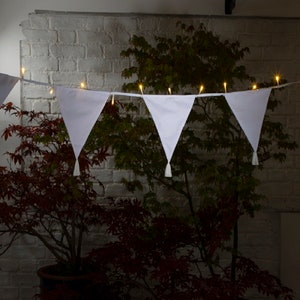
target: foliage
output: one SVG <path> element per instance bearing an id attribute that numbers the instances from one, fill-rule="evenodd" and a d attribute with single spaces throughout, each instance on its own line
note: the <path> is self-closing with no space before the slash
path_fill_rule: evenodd
<path id="1" fill-rule="evenodd" d="M 222 267 L 219 263 L 214 264 L 215 272 L 210 274 L 207 269 L 207 262 L 203 256 L 199 254 L 200 249 L 199 237 L 195 232 L 193 225 L 186 222 L 178 216 L 168 216 L 162 213 L 154 214 L 144 207 L 140 201 L 124 200 L 112 203 L 103 215 L 103 221 L 108 227 L 108 232 L 115 236 L 116 240 L 92 251 L 90 257 L 102 275 L 101 282 L 118 286 L 121 299 L 134 299 L 134 292 L 139 291 L 138 299 L 158 299 L 162 300 L 193 299 L 222 299 L 227 300 L 244 299 L 247 290 L 256 288 L 260 294 L 273 297 L 273 299 L 284 299 L 289 300 L 293 299 L 291 290 L 283 286 L 279 280 L 268 272 L 259 268 L 253 261 L 240 255 L 236 259 L 236 281 L 231 280 L 231 265 Z M 230 213 L 230 209 L 238 210 L 230 199 L 221 199 L 218 204 L 224 208 L 218 207 L 212 209 L 208 207 L 201 210 L 201 221 L 211 226 L 202 228 L 200 235 L 211 255 L 216 253 L 220 244 L 227 239 L 230 233 L 222 225 L 228 226 L 228 218 L 233 219 Z"/>
<path id="2" fill-rule="evenodd" d="M 30 111 L 24 111 L 9 103 L 1 107 L 4 111 L 21 120 L 21 123 L 9 125 L 4 131 L 3 136 L 5 140 L 17 136 L 19 143 L 13 152 L 7 153 L 11 166 L 1 168 L 0 217 L 2 241 L 6 240 L 8 244 L 2 244 L 2 254 L 6 251 L 17 238 L 24 234 L 35 237 L 51 252 L 59 264 L 63 266 L 64 272 L 83 272 L 82 248 L 84 236 L 92 228 L 99 225 L 99 218 L 101 218 L 101 205 L 97 201 L 98 191 L 103 185 L 91 175 L 90 168 L 103 162 L 109 154 L 107 147 L 100 147 L 96 149 L 92 146 L 93 140 L 88 142 L 85 148 L 81 153 L 79 160 L 81 168 L 81 176 L 73 177 L 72 173 L 75 160 L 71 144 L 63 121 L 61 117 L 50 117 L 43 113 Z"/>
<path id="3" fill-rule="evenodd" d="M 231 300 L 243 296 L 248 288 L 255 287 L 263 294 L 277 287 L 278 281 L 269 277 L 265 280 L 270 283 L 263 288 L 256 281 L 251 283 L 243 274 L 253 274 L 262 280 L 264 273 L 254 263 L 241 257 L 238 248 L 238 221 L 241 216 L 246 214 L 253 216 L 260 207 L 264 196 L 256 191 L 260 181 L 255 177 L 256 171 L 262 170 L 265 161 L 272 159 L 281 162 L 285 160 L 287 151 L 296 149 L 297 145 L 285 131 L 281 123 L 273 121 L 270 112 L 274 111 L 280 104 L 272 90 L 263 126 L 258 152 L 260 164 L 257 168 L 251 164 L 252 149 L 244 134 L 223 97 L 209 98 L 196 98 L 195 102 L 172 158 L 172 178 L 164 178 L 164 171 L 166 162 L 162 147 L 154 124 L 149 115 L 140 114 L 138 105 L 131 104 L 112 108 L 117 112 L 113 115 L 103 115 L 102 140 L 112 145 L 115 153 L 115 161 L 118 168 L 130 169 L 137 175 L 135 180 L 124 182 L 131 191 L 144 190 L 144 204 L 149 209 L 151 226 L 147 230 L 157 232 L 158 236 L 150 236 L 147 246 L 143 245 L 146 234 L 143 230 L 144 214 L 139 215 L 143 220 L 134 219 L 135 215 L 128 214 L 133 218 L 133 229 L 130 225 L 131 221 L 124 217 L 124 223 L 120 222 L 120 227 L 126 224 L 124 231 L 113 232 L 119 240 L 114 246 L 124 256 L 112 258 L 114 267 L 122 269 L 118 274 L 134 275 L 132 279 L 141 279 L 143 283 L 149 277 L 158 281 L 158 286 L 147 286 L 155 299 L 181 299 L 180 292 L 184 291 L 193 299 L 212 299 L 195 288 L 217 289 L 222 286 L 223 296 L 228 284 L 228 296 Z M 249 85 L 255 79 L 247 73 L 245 67 L 238 64 L 250 49 L 240 47 L 239 42 L 222 41 L 219 37 L 206 30 L 202 24 L 197 28 L 178 23 L 179 31 L 174 38 L 155 36 L 155 43 L 151 44 L 143 36 L 133 36 L 128 49 L 120 54 L 136 63 L 123 71 L 124 78 L 132 78 L 132 82 L 124 84 L 124 90 L 128 91 L 137 89 L 141 82 L 145 88 L 144 93 L 166 93 L 169 87 L 175 92 L 186 93 L 197 92 L 200 84 L 205 84 L 206 90 L 216 92 L 223 88 L 222 83 L 226 81 L 228 90 L 233 89 L 235 85 Z M 159 192 L 162 188 L 171 191 L 185 199 L 189 209 L 188 213 L 184 212 L 174 204 L 165 203 Z M 199 280 L 195 286 L 182 286 L 186 284 L 192 284 L 190 267 L 200 261 L 206 266 L 208 273 L 202 273 L 202 268 L 197 266 L 195 275 Z M 180 285 L 176 288 L 176 298 L 163 294 L 170 292 L 171 286 L 166 286 L 167 283 L 176 286 L 165 269 L 176 277 L 180 272 Z M 158 235 L 181 231 L 182 224 L 192 232 L 192 242 L 187 239 L 190 233 L 179 235 L 177 241 L 176 234 L 172 234 L 170 241 L 176 245 L 169 244 L 166 236 Z M 221 267 L 219 255 L 228 251 L 232 258 L 229 267 Z M 177 251 L 184 246 L 190 251 L 189 255 L 180 256 Z M 150 248 L 152 244 L 172 255 L 165 259 L 160 250 Z M 154 223 L 159 220 L 164 224 L 158 233 Z M 139 252 L 145 250 L 149 252 L 145 258 L 139 258 Z M 269 294 L 277 297 L 286 295 L 280 287 L 281 292 Z M 176 226 L 170 226 L 171 217 L 176 217 Z M 107 254 L 116 253 L 113 249 L 107 247 Z M 288 290 L 286 299 L 292 297 Z M 259 84 L 270 86 L 272 82 Z M 206 218 L 208 214 L 213 214 L 212 218 Z M 158 246 L 160 238 L 163 245 Z"/>
<path id="4" fill-rule="evenodd" d="M 94 130 L 80 156 L 81 176 L 73 178 L 74 154 L 62 119 L 40 113 L 23 111 L 10 104 L 3 106 L 4 110 L 22 120 L 21 125 L 11 125 L 4 131 L 3 138 L 19 137 L 20 141 L 15 150 L 7 154 L 11 163 L 10 167 L 0 169 L 2 183 L 0 209 L 1 235 L 9 237 L 7 245 L 2 245 L 4 253 L 20 235 L 26 234 L 36 237 L 47 247 L 62 266 L 82 271 L 82 255 L 81 250 L 84 236 L 92 226 L 106 226 L 109 232 L 115 239 L 92 252 L 89 258 L 99 270 L 94 280 L 120 294 L 115 299 L 130 299 L 133 291 L 143 292 L 139 299 L 242 299 L 250 288 L 255 288 L 261 294 L 279 299 L 292 299 L 292 291 L 282 285 L 278 279 L 266 271 L 262 271 L 253 261 L 242 256 L 238 248 L 238 219 L 245 214 L 253 216 L 260 207 L 263 196 L 257 192 L 258 180 L 255 176 L 256 169 L 251 164 L 252 149 L 223 98 L 213 98 L 197 98 L 172 159 L 172 178 L 164 178 L 165 158 L 155 126 L 148 113 L 140 114 L 138 104 L 128 103 L 112 106 L 106 105 L 101 121 L 96 123 Z M 228 89 L 233 89 L 236 84 L 249 84 L 254 78 L 248 75 L 244 66 L 237 64 L 248 53 L 248 48 L 241 48 L 238 42 L 223 41 L 200 24 L 198 28 L 179 23 L 179 32 L 174 39 L 167 37 L 156 37 L 154 46 L 143 37 L 133 36 L 130 47 L 121 54 L 137 63 L 124 70 L 123 77 L 137 79 L 124 85 L 125 90 L 135 90 L 141 82 L 147 92 L 165 93 L 169 87 L 175 92 L 192 93 L 203 82 L 207 91 L 219 91 L 226 80 Z M 105 208 L 97 200 L 100 182 L 92 176 L 90 168 L 103 162 L 109 154 L 108 145 L 112 147 L 117 168 L 131 169 L 137 177 L 133 181 L 123 180 L 130 191 L 144 190 L 144 198 L 142 203 L 136 200 L 126 200 L 114 201 Z M 273 94 L 269 101 L 259 146 L 260 170 L 268 158 L 284 162 L 287 150 L 294 150 L 297 146 L 284 131 L 282 124 L 273 121 L 269 112 L 275 110 L 280 103 Z M 170 201 L 164 201 L 158 192 L 167 188 Z M 178 194 L 184 204 L 177 206 Z M 62 290 L 54 290 L 54 294 L 62 296 Z"/>

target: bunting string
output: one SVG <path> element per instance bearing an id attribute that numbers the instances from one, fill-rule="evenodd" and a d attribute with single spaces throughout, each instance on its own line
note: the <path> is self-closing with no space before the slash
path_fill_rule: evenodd
<path id="1" fill-rule="evenodd" d="M 168 95 L 143 94 L 142 85 L 139 86 L 141 93 L 134 93 L 99 91 L 95 91 L 81 88 L 74 88 L 51 84 L 28 79 L 21 77 L 16 77 L 0 73 L 0 105 L 2 105 L 7 97 L 18 81 L 21 81 L 37 85 L 48 86 L 54 89 L 56 97 L 59 103 L 60 110 L 68 132 L 73 149 L 75 158 L 74 171 L 73 176 L 80 176 L 80 167 L 78 159 L 80 153 L 94 125 L 102 111 L 108 98 L 116 96 L 135 97 L 143 99 L 149 111 L 154 122 L 160 138 L 165 154 L 167 161 L 165 172 L 165 177 L 172 177 L 172 172 L 170 163 L 174 151 L 193 105 L 195 98 L 224 96 L 235 117 L 245 134 L 253 150 L 252 163 L 254 166 L 259 164 L 257 152 L 263 121 L 266 111 L 268 100 L 272 89 L 277 89 L 300 83 L 300 81 L 296 81 L 283 84 L 279 84 L 279 80 L 276 79 L 277 85 L 265 88 L 242 91 L 228 92 L 226 83 L 224 83 L 224 93 L 202 93 L 202 85 L 199 94 L 185 95 L 171 95 L 171 88 Z"/>

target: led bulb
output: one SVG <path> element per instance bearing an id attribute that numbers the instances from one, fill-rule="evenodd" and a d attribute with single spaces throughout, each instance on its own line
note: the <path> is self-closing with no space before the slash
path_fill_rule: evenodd
<path id="1" fill-rule="evenodd" d="M 115 103 L 114 94 L 112 96 L 111 103 L 112 107 Z"/>
<path id="2" fill-rule="evenodd" d="M 227 91 L 227 82 L 225 82 L 223 83 L 225 94 Z"/>
<path id="3" fill-rule="evenodd" d="M 22 67 L 21 69 L 21 73 L 22 77 L 25 75 L 25 71 L 26 71 L 25 67 Z"/>
<path id="4" fill-rule="evenodd" d="M 204 88 L 204 86 L 202 85 L 200 85 L 199 90 L 199 94 L 201 94 L 203 92 Z"/>
<path id="5" fill-rule="evenodd" d="M 138 87 L 139 87 L 139 89 L 143 95 L 143 85 L 140 83 Z"/>

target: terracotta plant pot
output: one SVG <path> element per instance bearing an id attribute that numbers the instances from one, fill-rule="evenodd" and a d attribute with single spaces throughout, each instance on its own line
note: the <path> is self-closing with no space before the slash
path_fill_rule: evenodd
<path id="1" fill-rule="evenodd" d="M 51 265 L 40 268 L 37 272 L 38 277 L 39 275 L 40 281 L 40 291 L 39 298 L 43 300 L 101 300 L 110 300 L 117 299 L 111 294 L 109 289 L 107 286 L 93 283 L 93 279 L 94 273 L 90 273 L 70 276 L 71 275 L 56 275 L 54 270 L 55 270 L 56 265 Z"/>

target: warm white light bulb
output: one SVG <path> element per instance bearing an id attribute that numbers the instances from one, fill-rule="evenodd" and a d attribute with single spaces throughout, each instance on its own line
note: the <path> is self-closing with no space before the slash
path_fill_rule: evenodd
<path id="1" fill-rule="evenodd" d="M 201 94 L 203 92 L 204 88 L 204 86 L 202 85 L 200 85 L 199 90 L 199 94 Z"/>
<path id="2" fill-rule="evenodd" d="M 227 82 L 224 82 L 223 84 L 224 86 L 224 90 L 226 94 L 227 91 Z"/>
<path id="3" fill-rule="evenodd" d="M 21 73 L 22 77 L 25 75 L 25 71 L 26 71 L 25 67 L 22 67 L 21 69 Z"/>
<path id="4" fill-rule="evenodd" d="M 143 95 L 143 85 L 141 84 L 139 84 L 139 89 Z"/>
<path id="5" fill-rule="evenodd" d="M 115 103 L 114 94 L 112 94 L 111 105 L 113 106 Z"/>
<path id="6" fill-rule="evenodd" d="M 86 83 L 85 82 L 81 82 L 80 85 L 81 88 L 84 89 L 86 88 Z"/>

